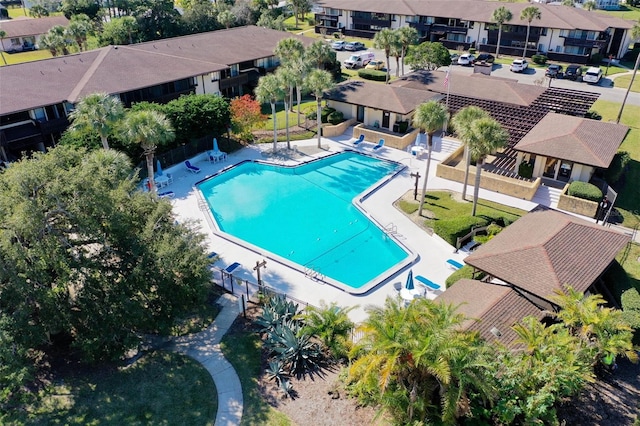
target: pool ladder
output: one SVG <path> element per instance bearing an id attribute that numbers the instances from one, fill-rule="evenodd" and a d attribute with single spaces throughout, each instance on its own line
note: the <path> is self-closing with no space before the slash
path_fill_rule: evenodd
<path id="1" fill-rule="evenodd" d="M 304 272 L 305 276 L 313 280 L 322 281 L 323 281 L 325 277 L 324 273 L 323 275 L 320 271 L 315 270 L 313 265 L 309 265 L 311 266 L 305 267 Z"/>
<path id="2" fill-rule="evenodd" d="M 392 222 L 388 224 L 384 229 L 385 234 L 390 235 L 395 235 L 398 233 L 397 229 L 397 225 L 396 225 Z"/>

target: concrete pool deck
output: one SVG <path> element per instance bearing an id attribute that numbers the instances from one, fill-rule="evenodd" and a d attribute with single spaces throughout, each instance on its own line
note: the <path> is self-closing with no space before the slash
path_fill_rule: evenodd
<path id="1" fill-rule="evenodd" d="M 387 296 L 396 297 L 397 293 L 392 284 L 405 281 L 409 270 L 413 270 L 414 276 L 421 275 L 444 287 L 444 281 L 453 271 L 445 261 L 452 259 L 462 263 L 467 253 L 454 253 L 454 248 L 435 234 L 431 235 L 394 207 L 392 203 L 414 188 L 414 179 L 409 174 L 417 172 L 424 174 L 426 162 L 424 158 L 419 159 L 407 152 L 389 148 L 373 153 L 371 144 L 356 149 L 353 145 L 352 128 L 337 138 L 322 138 L 323 150 L 317 150 L 317 139 L 290 142 L 301 154 L 299 159 L 293 160 L 278 158 L 275 163 L 295 164 L 347 149 L 360 151 L 405 164 L 407 168 L 365 200 L 363 206 L 369 215 L 383 227 L 392 224 L 400 241 L 419 255 L 416 262 L 362 295 L 352 295 L 329 285 L 314 281 L 298 271 L 272 260 L 267 260 L 267 268 L 262 270 L 262 280 L 267 285 L 316 306 L 323 300 L 328 304 L 334 302 L 342 306 L 360 306 L 351 313 L 352 320 L 359 322 L 366 318 L 365 307 L 369 305 L 382 306 Z M 223 268 L 238 261 L 242 266 L 232 274 L 236 277 L 256 282 L 255 273 L 252 269 L 263 256 L 215 235 L 208 224 L 205 215 L 200 209 L 194 186 L 195 183 L 229 166 L 245 160 L 269 160 L 267 153 L 274 146 L 270 143 L 250 146 L 229 155 L 226 161 L 211 164 L 202 154 L 190 161 L 202 170 L 199 174 L 190 173 L 182 163 L 164 171 L 173 174 L 174 181 L 166 190 L 174 191 L 175 197 L 171 200 L 177 220 L 181 222 L 191 221 L 207 238 L 207 245 L 210 250 L 219 254 L 220 258 L 215 266 Z M 446 139 L 444 143 L 436 137 L 427 190 L 448 190 L 461 192 L 462 184 L 435 177 L 436 163 L 445 158 L 458 142 Z M 539 204 L 480 189 L 480 198 L 497 202 L 529 211 Z M 438 293 L 430 292 L 428 297 L 434 298 Z M 474 187 L 469 184 L 468 193 L 472 193 Z M 245 290 L 236 286 L 236 293 Z M 284 147 L 285 143 L 280 141 L 279 146 Z"/>

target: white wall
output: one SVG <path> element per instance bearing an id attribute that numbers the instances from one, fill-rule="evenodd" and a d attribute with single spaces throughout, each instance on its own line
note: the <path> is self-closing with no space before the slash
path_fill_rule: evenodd
<path id="1" fill-rule="evenodd" d="M 204 75 L 197 76 L 196 79 L 198 85 L 196 88 L 196 94 L 220 94 L 219 85 L 219 80 L 211 82 L 211 73 L 208 73 Z M 220 78 L 217 74 L 216 78 Z M 220 73 L 215 73 L 216 74 Z"/>

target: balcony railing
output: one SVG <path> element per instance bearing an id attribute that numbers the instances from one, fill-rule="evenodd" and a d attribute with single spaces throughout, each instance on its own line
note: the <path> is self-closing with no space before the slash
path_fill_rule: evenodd
<path id="1" fill-rule="evenodd" d="M 433 24 L 432 27 L 432 31 L 442 32 L 447 33 L 459 33 L 466 34 L 469 28 L 465 27 L 453 26 L 444 25 L 440 24 Z"/>
<path id="2" fill-rule="evenodd" d="M 567 46 L 585 47 L 590 48 L 601 48 L 605 46 L 608 40 L 593 40 L 577 38 L 564 38 L 564 45 Z"/>
<path id="3" fill-rule="evenodd" d="M 41 122 L 37 120 L 36 124 L 38 128 L 43 135 L 48 135 L 66 130 L 69 125 L 69 122 L 67 118 L 63 118 L 59 119 L 55 119 Z"/>
<path id="4" fill-rule="evenodd" d="M 243 85 L 248 83 L 249 79 L 249 75 L 247 73 L 243 73 L 236 76 L 224 78 L 219 81 L 220 91 L 231 87 L 235 87 Z"/>

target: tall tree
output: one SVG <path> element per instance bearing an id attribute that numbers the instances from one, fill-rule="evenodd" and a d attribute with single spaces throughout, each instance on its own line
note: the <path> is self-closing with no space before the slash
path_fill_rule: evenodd
<path id="1" fill-rule="evenodd" d="M 616 121 L 616 124 L 620 122 L 622 115 L 629 93 L 630 92 L 635 78 L 640 64 L 640 53 L 638 53 L 635 63 L 631 79 L 618 114 Z M 631 31 L 631 36 L 633 40 L 640 40 L 640 18 L 638 22 L 634 25 Z"/>
<path id="2" fill-rule="evenodd" d="M 384 28 L 375 34 L 373 41 L 374 47 L 378 49 L 384 50 L 385 54 L 386 62 L 386 83 L 388 83 L 390 79 L 390 59 L 392 47 L 399 44 L 399 38 L 397 33 L 393 30 L 388 28 Z"/>
<path id="3" fill-rule="evenodd" d="M 503 27 L 505 23 L 510 21 L 514 18 L 511 10 L 503 6 L 501 6 L 493 11 L 492 16 L 492 21 L 498 24 L 498 36 L 496 48 L 496 58 L 499 58 L 499 52 Z"/>
<path id="4" fill-rule="evenodd" d="M 413 118 L 413 125 L 424 130 L 428 137 L 428 157 L 426 163 L 426 168 L 423 182 L 422 193 L 419 211 L 419 215 L 422 215 L 426 194 L 433 144 L 433 137 L 436 132 L 442 129 L 448 117 L 447 108 L 437 101 L 429 101 L 418 106 Z"/>
<path id="5" fill-rule="evenodd" d="M 305 14 L 311 11 L 312 3 L 310 0 L 288 0 L 287 2 L 292 8 L 294 13 L 295 25 L 296 30 L 298 26 L 299 19 L 304 19 Z"/>
<path id="6" fill-rule="evenodd" d="M 80 51 L 86 50 L 87 46 L 86 47 L 87 37 L 93 33 L 93 25 L 91 21 L 88 16 L 83 14 L 82 14 L 72 16 L 70 23 L 66 30 L 66 34 L 75 40 L 79 50 Z"/>
<path id="7" fill-rule="evenodd" d="M 455 114 L 452 120 L 453 125 L 458 137 L 464 145 L 464 156 L 463 160 L 465 163 L 465 174 L 463 187 L 462 198 L 466 201 L 466 193 L 467 189 L 470 164 L 469 151 L 469 147 L 472 135 L 471 131 L 470 131 L 472 123 L 479 118 L 488 118 L 489 116 L 488 112 L 477 106 L 468 106 L 463 108 Z"/>
<path id="8" fill-rule="evenodd" d="M 292 99 L 293 93 L 293 87 L 295 86 L 297 94 L 298 114 L 297 124 L 300 125 L 300 113 L 301 89 L 307 69 L 304 62 L 305 49 L 303 43 L 298 39 L 292 37 L 280 40 L 275 48 L 274 52 L 281 62 L 281 64 L 287 68 L 286 76 L 288 82 L 293 84 L 288 90 L 289 98 L 289 105 L 292 109 L 293 103 Z M 288 146 L 290 141 L 287 136 Z"/>
<path id="9" fill-rule="evenodd" d="M 318 40 L 310 45 L 306 48 L 304 58 L 305 62 L 313 63 L 315 67 L 319 69 L 324 69 L 324 65 L 325 63 L 334 61 L 336 57 L 335 51 L 326 43 L 320 40 Z"/>
<path id="10" fill-rule="evenodd" d="M 261 111 L 261 107 L 259 102 L 255 100 L 249 95 L 244 95 L 241 97 L 237 97 L 231 100 L 230 103 L 231 123 L 234 130 L 241 138 L 247 141 L 253 140 L 252 139 L 251 129 L 257 124 L 266 120 L 266 116 Z"/>
<path id="11" fill-rule="evenodd" d="M 96 93 L 87 96 L 80 100 L 70 115 L 72 130 L 77 129 L 92 130 L 99 134 L 104 149 L 109 149 L 108 137 L 113 134 L 115 127 L 124 116 L 124 108 L 119 98 L 103 93 Z"/>
<path id="12" fill-rule="evenodd" d="M 443 66 L 447 66 L 451 64 L 451 55 L 449 51 L 442 43 L 436 42 L 424 42 L 416 46 L 414 45 L 410 46 L 404 62 L 409 65 L 414 69 L 419 69 L 434 70 Z"/>
<path id="13" fill-rule="evenodd" d="M 476 213 L 480 184 L 480 177 L 483 164 L 486 156 L 498 149 L 503 148 L 508 140 L 508 134 L 497 121 L 491 118 L 481 118 L 473 121 L 469 130 L 470 134 L 469 141 L 469 152 L 471 157 L 476 163 L 476 171 L 472 215 L 473 217 Z"/>
<path id="14" fill-rule="evenodd" d="M 583 7 L 585 10 L 589 11 L 593 10 L 597 8 L 597 4 L 596 1 L 592 0 L 587 0 L 589 1 L 584 2 Z"/>
<path id="15" fill-rule="evenodd" d="M 154 154 L 158 145 L 164 145 L 172 141 L 175 137 L 174 131 L 170 122 L 165 115 L 156 111 L 130 111 L 126 116 L 121 128 L 123 139 L 131 143 L 139 145 L 142 147 L 145 157 L 149 182 L 149 189 L 152 193 L 156 191 L 154 179 Z"/>
<path id="16" fill-rule="evenodd" d="M 235 15 L 229 10 L 223 10 L 218 13 L 217 19 L 219 23 L 227 29 L 228 29 L 235 23 L 236 19 Z"/>
<path id="17" fill-rule="evenodd" d="M 285 124 L 286 134 L 287 149 L 291 149 L 290 143 L 289 122 L 289 113 L 291 108 L 293 95 L 293 90 L 296 83 L 296 69 L 288 65 L 285 65 L 278 68 L 276 72 L 281 89 L 284 93 L 283 99 L 284 99 Z"/>
<path id="18" fill-rule="evenodd" d="M 527 20 L 527 29 L 525 45 L 522 58 L 525 59 L 527 50 L 529 40 L 531 23 L 534 19 L 541 20 L 541 12 L 539 8 L 534 6 L 530 6 L 523 9 L 520 16 L 520 20 Z"/>
<path id="19" fill-rule="evenodd" d="M 138 37 L 139 27 L 136 18 L 132 16 L 124 16 L 117 18 L 113 18 L 108 22 L 103 23 L 103 27 L 98 36 L 100 45 L 102 46 L 113 45 L 120 45 L 133 44 Z"/>
<path id="20" fill-rule="evenodd" d="M 333 88 L 335 84 L 331 75 L 329 72 L 323 70 L 315 69 L 308 74 L 305 80 L 305 87 L 309 89 L 314 95 L 316 99 L 317 109 L 317 144 L 318 148 L 321 148 L 321 122 L 322 124 L 321 115 L 322 113 L 321 108 L 321 104 L 324 92 Z"/>
<path id="21" fill-rule="evenodd" d="M 415 45 L 418 41 L 418 33 L 416 29 L 412 27 L 406 26 L 402 26 L 397 31 L 399 42 L 402 48 L 402 75 L 406 74 L 405 73 L 404 68 L 405 62 L 405 58 L 408 52 L 410 46 Z"/>
<path id="22" fill-rule="evenodd" d="M 285 94 L 279 79 L 278 75 L 272 73 L 260 78 L 258 85 L 255 90 L 256 98 L 262 103 L 269 102 L 271 106 L 273 123 L 273 135 L 274 139 L 273 146 L 274 155 L 277 150 L 277 123 L 276 104 L 280 99 L 284 98 Z"/>

